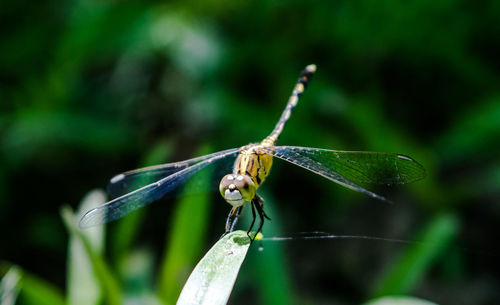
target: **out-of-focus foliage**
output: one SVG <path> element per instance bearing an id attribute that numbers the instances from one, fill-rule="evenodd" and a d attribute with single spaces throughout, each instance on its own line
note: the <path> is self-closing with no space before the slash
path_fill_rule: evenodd
<path id="1" fill-rule="evenodd" d="M 95 303 L 99 303 L 100 294 L 102 293 L 106 299 L 107 303 L 115 305 L 122 302 L 121 290 L 116 279 L 103 258 L 102 251 L 102 228 L 94 228 L 88 231 L 82 231 L 78 226 L 78 222 L 83 213 L 79 213 L 73 214 L 69 207 L 64 207 L 61 212 L 62 217 L 71 236 L 70 244 L 71 248 L 69 254 L 71 262 L 69 267 L 68 282 L 70 288 L 69 301 L 72 305 L 80 302 Z M 90 193 L 82 203 L 81 208 L 90 207 L 95 207 L 103 202 L 103 198 L 102 194 Z M 76 275 L 72 275 L 80 268 L 85 270 Z M 99 288 L 91 286 L 96 282 L 99 284 Z M 75 289 L 79 289 L 82 295 L 78 295 Z M 71 287 L 74 285 L 79 285 L 79 288 Z M 74 260 L 79 260 L 79 262 L 74 262 Z M 81 298 L 89 298 L 84 300 Z"/>
<path id="2" fill-rule="evenodd" d="M 61 305 L 65 304 L 62 292 L 57 287 L 41 278 L 22 270 L 17 266 L 14 265 L 9 267 L 0 284 L 0 300 L 2 305 L 19 304 L 34 304 L 49 305 L 47 304 Z"/>
<path id="3" fill-rule="evenodd" d="M 78 305 L 88 305 L 99 304 L 102 295 L 106 291 L 101 291 L 100 287 L 104 287 L 104 285 L 99 285 L 99 281 L 96 270 L 93 266 L 97 265 L 90 253 L 92 251 L 98 252 L 94 255 L 102 255 L 104 242 L 104 227 L 98 227 L 92 228 L 83 232 L 78 232 L 78 229 L 74 227 L 80 217 L 88 210 L 96 207 L 104 203 L 106 198 L 102 191 L 93 191 L 84 198 L 78 212 L 73 215 L 69 209 L 65 209 L 63 213 L 66 217 L 67 225 L 73 231 L 70 238 L 69 242 L 67 270 L 68 303 Z"/>
<path id="4" fill-rule="evenodd" d="M 15 304 L 19 292 L 21 276 L 21 271 L 15 266 L 11 266 L 5 274 L 0 282 L 0 304 L 5 305 L 11 305 Z"/>
<path id="5" fill-rule="evenodd" d="M 75 260 L 92 264 L 84 278 L 97 281 L 84 289 L 101 292 L 91 302 L 172 302 L 196 263 L 222 234 L 229 207 L 218 195 L 163 200 L 108 226 L 102 241 L 93 241 L 73 225 L 75 216 L 69 208 L 64 210 L 67 231 L 58 211 L 68 201 L 74 209 L 87 190 L 104 186 L 114 174 L 141 166 L 186 159 L 202 153 L 236 147 L 263 139 L 272 129 L 303 66 L 314 62 L 319 68 L 282 134 L 280 144 L 351 150 L 370 150 L 403 153 L 416 159 L 428 170 L 426 179 L 403 188 L 371 188 L 396 202 L 391 206 L 350 191 L 303 170 L 276 160 L 263 189 L 267 212 L 273 220 L 264 226 L 264 236 L 291 235 L 314 231 L 366 235 L 415 241 L 409 244 L 351 240 L 296 240 L 279 244 L 263 241 L 263 251 L 251 248 L 230 299 L 230 304 L 360 304 L 376 296 L 405 294 L 444 304 L 495 304 L 500 298 L 497 229 L 500 218 L 500 57 L 500 2 L 363 0 L 359 1 L 116 1 L 72 0 L 61 2 L 32 2 L 7 0 L 0 3 L 0 228 L 0 276 L 16 265 L 20 274 L 18 304 L 62 304 L 78 297 Z"/>
<path id="6" fill-rule="evenodd" d="M 435 305 L 435 303 L 420 299 L 411 297 L 400 297 L 402 296 L 395 297 L 389 296 L 391 297 L 385 297 L 365 303 L 364 305 Z"/>

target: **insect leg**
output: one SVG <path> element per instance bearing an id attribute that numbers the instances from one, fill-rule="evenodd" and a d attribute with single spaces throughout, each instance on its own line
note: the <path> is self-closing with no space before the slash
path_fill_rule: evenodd
<path id="1" fill-rule="evenodd" d="M 230 230 L 230 224 L 231 220 L 236 208 L 234 206 L 230 211 L 227 217 L 225 228 L 225 232 L 224 235 L 228 233 Z"/>
<path id="2" fill-rule="evenodd" d="M 255 209 L 254 205 L 256 204 L 254 202 L 255 198 L 249 203 L 251 204 L 252 214 L 252 221 L 250 226 L 247 232 L 247 235 L 250 239 L 252 243 L 253 241 L 253 240 L 251 236 L 250 237 L 250 233 L 254 225 L 256 217 Z"/>
<path id="3" fill-rule="evenodd" d="M 259 195 L 260 200 L 255 204 L 257 211 L 259 215 L 260 221 L 259 227 L 254 237 L 254 240 L 258 233 L 260 233 L 264 223 L 265 219 L 265 218 L 269 219 L 271 218 L 267 217 L 263 209 L 263 200 Z"/>
<path id="4" fill-rule="evenodd" d="M 264 199 L 260 196 L 257 194 L 256 195 L 258 202 L 259 207 L 260 205 L 260 211 L 262 212 L 262 216 L 269 220 L 271 220 L 271 218 L 266 215 L 263 208 L 264 204 Z"/>
<path id="5" fill-rule="evenodd" d="M 228 233 L 232 232 L 236 223 L 241 212 L 242 207 L 241 206 L 239 207 L 233 207 L 230 211 L 227 218 L 225 228 L 225 232 L 223 235 L 223 236 Z"/>
<path id="6" fill-rule="evenodd" d="M 243 206 L 239 206 L 236 210 L 233 221 L 230 228 L 230 232 L 233 232 L 234 230 L 234 228 L 240 216 L 241 212 L 243 208 Z"/>
<path id="7" fill-rule="evenodd" d="M 226 231 L 223 236 L 230 232 L 231 232 L 232 222 L 234 222 L 233 217 L 233 216 L 238 208 L 234 207 L 233 207 L 227 216 L 226 223 Z"/>

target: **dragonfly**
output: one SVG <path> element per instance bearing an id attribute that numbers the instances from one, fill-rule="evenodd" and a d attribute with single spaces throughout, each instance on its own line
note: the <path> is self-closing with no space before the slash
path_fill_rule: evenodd
<path id="1" fill-rule="evenodd" d="M 294 146 L 276 146 L 285 125 L 316 70 L 316 65 L 310 64 L 301 72 L 282 114 L 270 135 L 260 142 L 225 150 L 184 161 L 153 166 L 128 171 L 113 177 L 108 184 L 108 192 L 114 199 L 87 212 L 80 220 L 80 226 L 84 228 L 103 224 L 120 218 L 170 194 L 203 169 L 228 160 L 234 161 L 231 172 L 222 177 L 218 186 L 219 192 L 231 208 L 226 220 L 225 234 L 233 231 L 246 203 L 250 204 L 253 218 L 248 233 L 253 229 L 257 214 L 260 222 L 254 236 L 261 232 L 265 219 L 270 219 L 264 211 L 264 199 L 256 193 L 269 174 L 274 158 L 280 159 L 310 171 L 350 189 L 383 201 L 389 201 L 384 197 L 368 190 L 359 184 L 384 184 L 388 185 L 405 184 L 425 178 L 425 170 L 417 161 L 405 155 L 394 153 L 358 151 L 346 151 Z M 142 185 L 136 181 L 149 181 Z"/>

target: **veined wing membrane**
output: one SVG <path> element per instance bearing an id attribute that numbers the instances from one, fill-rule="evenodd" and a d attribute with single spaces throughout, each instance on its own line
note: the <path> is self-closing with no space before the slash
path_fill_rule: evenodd
<path id="1" fill-rule="evenodd" d="M 307 169 L 351 189 L 368 195 L 375 198 L 387 201 L 385 198 L 361 187 L 356 183 L 385 184 L 403 184 L 415 181 L 421 179 L 425 176 L 425 170 L 421 165 L 409 157 L 403 155 L 391 153 L 371 152 L 340 151 L 312 148 L 289 146 L 278 146 L 264 149 L 264 152 Z"/>
<path id="2" fill-rule="evenodd" d="M 234 149 L 230 149 L 228 150 L 222 151 L 178 162 L 146 167 L 125 172 L 114 176 L 110 181 L 107 187 L 107 192 L 113 199 L 150 184 L 187 168 L 195 164 L 221 154 L 223 154 L 234 151 Z"/>
<path id="3" fill-rule="evenodd" d="M 236 148 L 213 154 L 212 157 L 180 170 L 169 176 L 142 187 L 134 191 L 119 197 L 87 212 L 80 221 L 80 227 L 85 228 L 109 222 L 122 217 L 129 213 L 163 197 L 168 193 L 172 191 L 185 182 L 195 174 L 207 166 L 232 156 L 236 156 L 239 152 L 239 148 Z"/>

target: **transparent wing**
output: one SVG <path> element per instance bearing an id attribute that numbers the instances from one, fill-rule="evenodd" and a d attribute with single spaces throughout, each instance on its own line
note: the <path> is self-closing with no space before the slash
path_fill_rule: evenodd
<path id="1" fill-rule="evenodd" d="M 371 152 L 340 151 L 312 148 L 289 146 L 277 146 L 263 149 L 264 152 L 307 169 L 351 189 L 368 195 L 375 198 L 387 201 L 385 198 L 361 187 L 356 183 L 387 184 L 403 184 L 415 181 L 425 177 L 425 170 L 421 165 L 409 157 L 403 155 L 391 153 Z"/>
<path id="2" fill-rule="evenodd" d="M 185 182 L 195 174 L 204 168 L 217 162 L 235 156 L 239 153 L 239 148 L 228 150 L 213 154 L 210 158 L 204 160 L 176 172 L 167 177 L 142 187 L 134 191 L 119 197 L 87 212 L 80 221 L 80 227 L 85 228 L 109 222 L 122 217 L 129 213 L 163 197 Z"/>
<path id="3" fill-rule="evenodd" d="M 107 191 L 111 198 L 116 198 L 157 181 L 189 167 L 195 164 L 221 154 L 232 152 L 236 149 L 227 150 L 178 162 L 159 165 L 142 168 L 129 171 L 114 176 L 110 181 L 107 187 Z"/>

